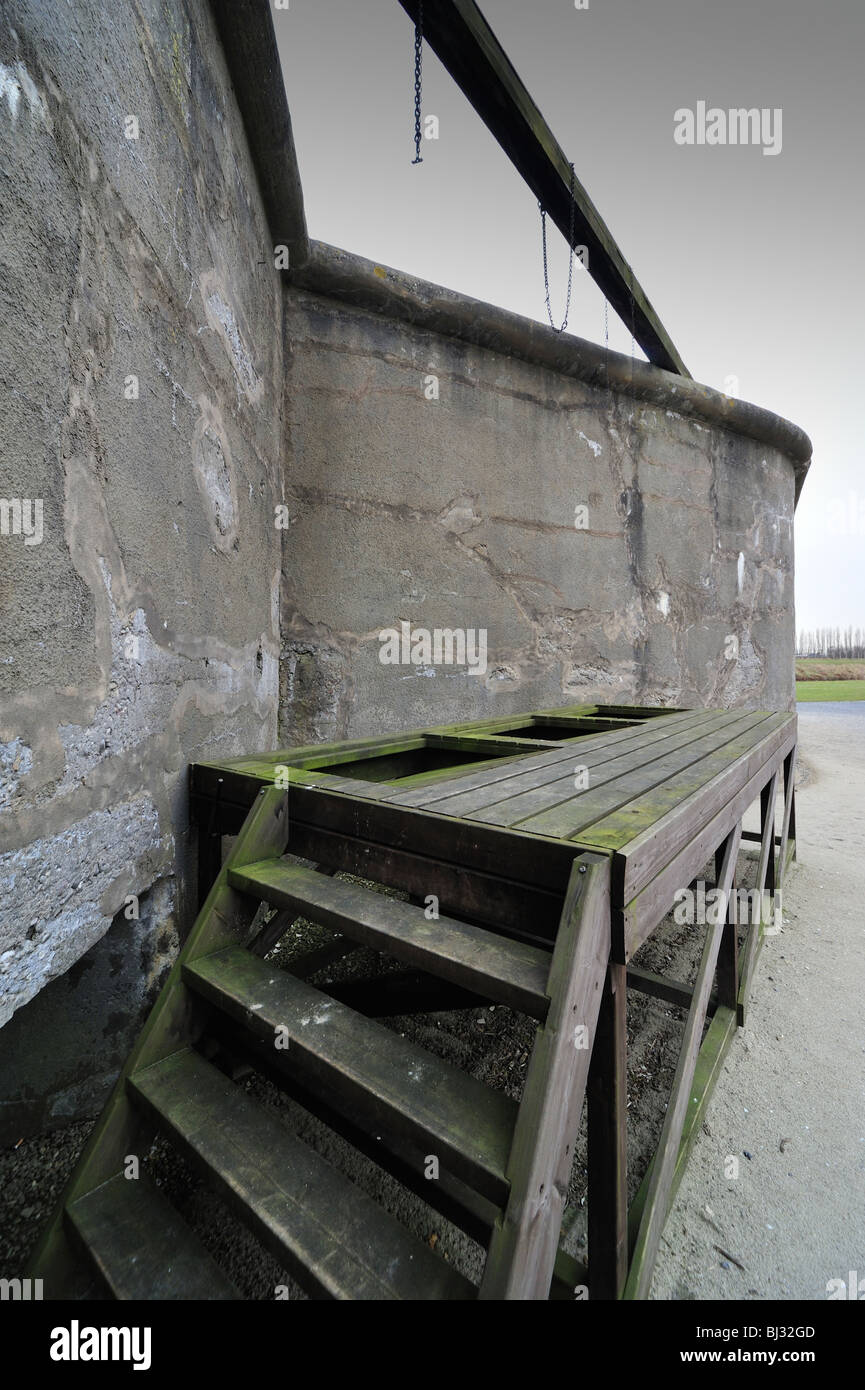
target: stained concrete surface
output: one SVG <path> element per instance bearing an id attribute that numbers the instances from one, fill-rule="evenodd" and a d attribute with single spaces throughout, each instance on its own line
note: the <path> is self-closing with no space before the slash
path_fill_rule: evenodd
<path id="1" fill-rule="evenodd" d="M 559 343 L 560 369 L 548 367 L 537 342 L 552 331 L 482 305 L 474 306 L 479 336 L 500 334 L 505 320 L 524 357 L 429 330 L 430 301 L 466 315 L 472 302 L 340 252 L 332 254 L 337 269 L 388 287 L 402 314 L 390 316 L 292 287 L 287 294 L 288 363 L 285 416 L 292 460 L 288 483 L 291 520 L 281 591 L 280 744 L 324 741 L 579 702 L 606 702 L 784 709 L 793 702 L 793 515 L 798 465 L 779 447 L 750 437 L 717 412 L 676 409 L 675 380 L 657 372 L 670 403 L 641 399 L 616 354 L 616 388 L 597 378 L 597 349 L 575 338 Z M 485 630 L 488 669 L 473 675 L 466 666 L 382 665 L 380 633 L 404 621 L 425 629 Z"/>
<path id="2" fill-rule="evenodd" d="M 766 940 L 751 999 L 748 1027 L 733 1042 L 664 1233 L 651 1296 L 656 1299 L 827 1300 L 831 1280 L 849 1281 L 850 1270 L 865 1278 L 865 891 L 865 702 L 799 705 L 800 751 L 806 777 L 797 795 L 798 863 L 784 891 L 782 933 Z M 738 1158 L 738 1178 L 724 1176 L 727 1157 Z"/>
<path id="3" fill-rule="evenodd" d="M 129 894 L 144 896 L 159 882 L 171 889 L 166 911 L 188 922 L 195 850 L 187 832 L 186 777 L 190 761 L 272 746 L 276 730 L 280 539 L 273 510 L 282 497 L 282 288 L 255 171 L 218 35 L 206 0 L 150 0 L 125 8 L 90 0 L 59 6 L 28 0 L 4 0 L 0 22 L 0 388 L 3 402 L 1 497 L 40 499 L 44 534 L 37 545 L 4 530 L 0 547 L 0 1026 L 104 939 Z M 86 1051 L 91 1019 L 69 1015 L 69 1049 Z M 125 1012 L 136 1018 L 148 981 L 128 976 Z M 94 1078 L 109 1069 L 110 1046 L 90 1063 Z"/>

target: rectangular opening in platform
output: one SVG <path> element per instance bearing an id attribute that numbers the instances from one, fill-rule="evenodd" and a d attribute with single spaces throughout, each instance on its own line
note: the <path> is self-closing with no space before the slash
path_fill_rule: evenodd
<path id="1" fill-rule="evenodd" d="M 391 751 L 339 764 L 330 762 L 325 772 L 363 781 L 380 782 L 398 781 L 423 774 L 459 771 L 471 766 L 501 758 L 515 758 L 526 752 L 517 748 L 499 749 L 492 747 L 481 752 L 424 746 L 403 750 Z"/>
<path id="2" fill-rule="evenodd" d="M 640 721 L 615 718 L 589 716 L 581 719 L 568 719 L 542 718 L 523 723 L 515 724 L 505 729 L 496 731 L 496 737 L 505 737 L 509 735 L 521 739 L 534 739 L 559 743 L 600 733 L 638 727 Z"/>

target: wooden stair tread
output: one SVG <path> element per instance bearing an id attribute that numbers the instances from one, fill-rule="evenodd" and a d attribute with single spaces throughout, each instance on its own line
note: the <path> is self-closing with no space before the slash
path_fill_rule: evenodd
<path id="1" fill-rule="evenodd" d="M 133 1180 L 119 1174 L 71 1203 L 66 1209 L 65 1220 L 115 1298 L 125 1300 L 235 1300 L 240 1295 L 172 1205 L 143 1173 Z"/>
<path id="2" fill-rule="evenodd" d="M 275 1113 L 257 1103 L 194 1052 L 187 1048 L 133 1075 L 127 1083 L 132 1097 L 214 1181 L 260 1238 L 312 1296 L 365 1300 L 474 1298 L 474 1287 L 323 1158 L 293 1135 Z"/>
<path id="3" fill-rule="evenodd" d="M 293 910 L 315 922 L 447 980 L 544 1021 L 549 1003 L 546 991 L 551 956 L 544 951 L 447 916 L 429 921 L 423 908 L 389 897 L 357 884 L 333 878 L 309 869 L 272 859 L 243 867 L 228 874 L 232 886 L 281 908 Z"/>
<path id="4" fill-rule="evenodd" d="M 426 1151 L 439 1156 L 443 1164 L 482 1194 L 502 1205 L 509 1191 L 506 1172 L 518 1106 L 513 1100 L 422 1048 L 237 946 L 203 957 L 184 967 L 184 982 L 259 1037 L 288 1042 L 274 1051 L 274 1057 L 290 1074 L 325 1093 L 336 1107 L 340 1097 L 362 1104 L 371 1118 L 399 1124 L 406 1136 L 429 1145 Z"/>

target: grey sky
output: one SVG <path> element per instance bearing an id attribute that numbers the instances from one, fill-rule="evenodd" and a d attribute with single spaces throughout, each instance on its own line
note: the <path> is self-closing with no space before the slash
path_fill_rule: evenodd
<path id="1" fill-rule="evenodd" d="M 695 378 L 723 390 L 727 376 L 738 377 L 738 395 L 792 419 L 812 436 L 815 459 L 797 511 L 797 626 L 865 624 L 865 509 L 859 425 L 865 300 L 862 273 L 865 4 L 860 0 L 594 0 L 580 12 L 567 0 L 486 0 L 480 5 L 630 262 Z M 545 320 L 537 202 L 431 51 L 424 48 L 424 113 L 439 116 L 440 139 L 423 141 L 424 163 L 413 168 L 413 26 L 396 0 L 290 0 L 290 9 L 273 12 L 299 155 L 310 235 L 515 311 Z M 782 108 L 782 149 L 774 158 L 755 146 L 681 146 L 673 138 L 675 111 L 702 101 L 719 108 Z M 569 331 L 603 341 L 603 298 L 584 272 L 576 274 Z M 567 276 L 566 243 L 550 229 L 552 312 L 561 317 Z M 610 313 L 610 346 L 630 353 L 630 335 Z"/>

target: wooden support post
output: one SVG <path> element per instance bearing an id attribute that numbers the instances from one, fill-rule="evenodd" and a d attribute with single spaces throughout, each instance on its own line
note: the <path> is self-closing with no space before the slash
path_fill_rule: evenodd
<path id="1" fill-rule="evenodd" d="M 735 867 L 727 897 L 725 917 L 716 970 L 718 1004 L 735 1009 L 737 1005 L 739 989 L 738 929 L 733 901 L 736 885 Z M 720 888 L 720 882 L 723 872 L 724 847 L 722 845 L 715 854 L 716 887 Z"/>
<path id="2" fill-rule="evenodd" d="M 780 844 L 780 838 L 775 836 L 775 818 L 779 773 L 777 768 L 767 785 L 761 793 L 761 847 L 758 861 L 757 886 L 761 894 L 765 892 L 774 893 L 777 880 L 777 857 L 775 851 L 776 843 Z"/>
<path id="3" fill-rule="evenodd" d="M 797 745 L 793 748 L 784 760 L 783 768 L 784 774 L 784 810 L 781 834 L 781 846 L 778 871 L 778 889 L 782 888 L 788 865 L 796 858 L 795 831 L 795 793 L 794 788 Z"/>
<path id="4" fill-rule="evenodd" d="M 220 821 L 220 802 L 225 780 L 220 777 L 217 781 L 215 794 L 210 806 L 205 825 L 199 821 L 197 834 L 198 842 L 197 910 L 200 912 L 220 871 L 222 863 L 222 837 Z"/>
<path id="5" fill-rule="evenodd" d="M 626 966 L 610 961 L 589 1070 L 588 1091 L 588 1206 L 589 1300 L 614 1300 L 620 1297 L 626 1280 L 628 1263 L 627 1223 L 627 1087 Z"/>
<path id="6" fill-rule="evenodd" d="M 608 857 L 586 852 L 574 860 L 550 968 L 547 991 L 551 1002 L 544 1026 L 538 1030 L 528 1070 L 507 1169 L 510 1192 L 506 1208 L 493 1233 L 478 1297 L 485 1300 L 548 1299 L 565 1201 L 610 952 L 610 862 Z"/>
<path id="7" fill-rule="evenodd" d="M 771 913 L 775 912 L 776 867 L 775 844 L 775 811 L 779 774 L 777 768 L 771 779 L 761 792 L 761 845 L 757 871 L 757 888 L 759 895 L 759 919 L 751 923 L 743 949 L 740 984 L 736 1006 L 738 1027 L 744 1026 L 748 1001 L 767 917 L 766 893 L 771 904 Z"/>
<path id="8" fill-rule="evenodd" d="M 636 1239 L 624 1296 L 629 1299 L 643 1299 L 647 1297 L 660 1238 L 667 1215 L 671 1189 L 691 1092 L 711 987 L 725 923 L 720 922 L 708 928 L 703 953 L 694 988 L 693 1002 L 686 1022 L 683 1040 L 668 1107 L 647 1190 L 644 1210 Z M 725 840 L 719 887 L 727 893 L 733 881 L 741 831 L 740 821 Z"/>

